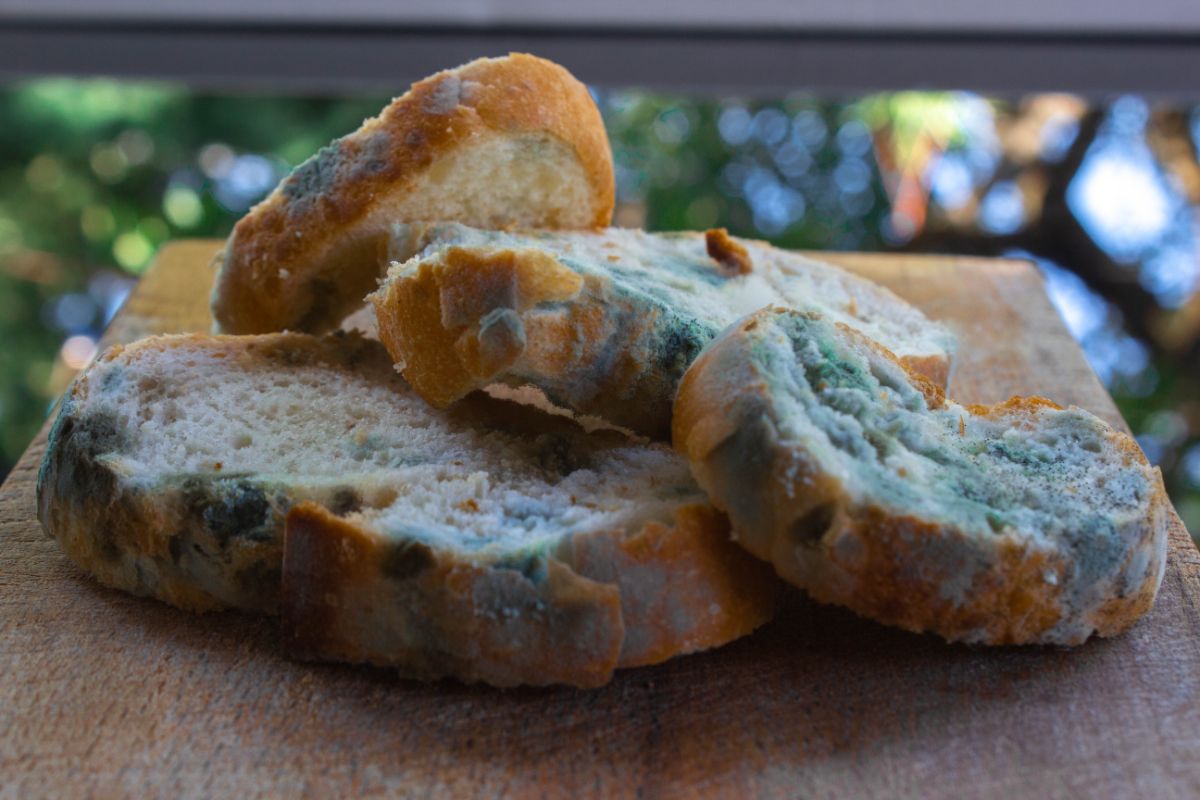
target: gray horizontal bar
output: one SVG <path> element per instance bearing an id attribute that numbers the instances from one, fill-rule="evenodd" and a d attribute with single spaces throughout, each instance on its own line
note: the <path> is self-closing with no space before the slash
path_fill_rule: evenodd
<path id="1" fill-rule="evenodd" d="M 57 21 L 128 22 L 250 24 L 412 26 L 505 27 L 617 27 L 627 29 L 788 30 L 849 29 L 867 32 L 892 31 L 993 31 L 1122 33 L 1136 31 L 1176 35 L 1182 31 L 1200 32 L 1200 5 L 1193 0 L 1139 0 L 1133 3 L 1089 0 L 1006 0 L 999 2 L 941 0 L 691 0 L 684 3 L 651 2 L 647 0 L 606 0 L 601 3 L 565 2 L 561 0 L 402 0 L 192 0 L 0 0 L 0 19 L 52 19 Z"/>
<path id="2" fill-rule="evenodd" d="M 860 35 L 849 32 L 808 32 L 802 35 L 636 32 L 424 30 L 330 30 L 221 27 L 196 28 L 30 25 L 9 24 L 0 27 L 0 78 L 45 74 L 118 76 L 183 81 L 203 87 L 284 89 L 311 92 L 358 90 L 400 91 L 420 76 L 481 56 L 526 50 L 561 62 L 588 84 L 615 87 L 637 86 L 686 92 L 775 94 L 799 90 L 835 93 L 918 88 L 951 88 L 1005 94 L 1039 91 L 1068 91 L 1100 96 L 1129 92 L 1196 98 L 1200 93 L 1200 39 L 1186 38 L 989 35 Z"/>

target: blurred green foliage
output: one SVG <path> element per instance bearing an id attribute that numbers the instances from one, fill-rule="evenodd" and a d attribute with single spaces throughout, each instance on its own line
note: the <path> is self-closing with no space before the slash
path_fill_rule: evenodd
<path id="1" fill-rule="evenodd" d="M 876 250 L 885 246 L 880 232 L 887 216 L 888 202 L 879 171 L 868 156 L 872 144 L 858 105 L 799 96 L 751 107 L 625 92 L 606 98 L 605 115 L 618 172 L 619 201 L 638 210 L 644 218 L 627 220 L 654 230 L 686 230 L 722 226 L 739 235 L 768 239 L 782 247 L 845 250 Z M 861 185 L 849 193 L 839 182 L 838 168 L 848 162 L 861 165 Z M 856 140 L 842 134 L 847 128 L 860 131 Z"/>
<path id="2" fill-rule="evenodd" d="M 240 215 L 293 166 L 385 105 L 386 96 L 324 97 L 197 93 L 181 87 L 155 84 L 45 79 L 0 88 L 0 358 L 0 476 L 11 468 L 136 277 L 164 242 L 175 237 L 224 236 Z M 797 248 L 875 250 L 903 246 L 939 207 L 972 235 L 985 235 L 984 204 L 951 206 L 932 171 L 942 156 L 962 156 L 984 190 L 987 170 L 1002 172 L 1022 145 L 996 139 L 994 132 L 1021 121 L 1021 109 L 963 95 L 903 93 L 839 101 L 800 95 L 772 102 L 675 98 L 630 91 L 599 94 L 619 171 L 617 223 L 661 230 L 725 226 L 734 232 Z M 1161 348 L 1150 347 L 1148 365 L 1107 376 L 1122 411 L 1166 469 L 1173 496 L 1194 532 L 1200 531 L 1200 426 L 1194 378 Z M 1113 335 L 1125 336 L 1116 317 Z"/>

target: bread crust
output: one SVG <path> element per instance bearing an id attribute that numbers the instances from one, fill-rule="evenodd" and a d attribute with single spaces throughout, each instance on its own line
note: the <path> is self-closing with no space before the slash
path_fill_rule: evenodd
<path id="1" fill-rule="evenodd" d="M 769 308 L 734 325 L 696 361 L 682 382 L 675 406 L 673 441 L 716 506 L 731 513 L 738 542 L 755 555 L 772 562 L 780 575 L 821 601 L 843 605 L 864 616 L 911 631 L 936 633 L 947 639 L 997 645 L 1039 643 L 1080 644 L 1093 633 L 1109 637 L 1127 629 L 1150 608 L 1164 573 L 1169 502 L 1157 468 L 1146 515 L 1124 525 L 1117 533 L 1121 541 L 1121 556 L 1100 575 L 1080 579 L 1078 566 L 1063 550 L 1000 533 L 986 546 L 957 527 L 911 516 L 868 500 L 854 501 L 837 477 L 821 472 L 795 445 L 783 440 L 776 427 L 771 383 L 750 353 L 760 325 L 770 325 Z M 1046 399 L 1033 397 L 965 408 L 972 415 L 1011 418 L 1014 425 L 1034 425 L 1038 414 L 1060 408 Z M 1129 436 L 1108 428 L 1106 445 L 1129 461 L 1148 466 L 1139 448 Z M 936 387 L 914 381 L 935 408 L 941 399 Z M 973 576 L 964 592 L 946 591 L 965 575 Z"/>
<path id="2" fill-rule="evenodd" d="M 598 294 L 604 291 L 602 278 L 592 275 L 581 278 L 540 251 L 529 249 L 477 254 L 467 248 L 451 248 L 446 254 L 446 271 L 422 263 L 414 277 L 393 283 L 372 296 L 380 337 L 415 389 L 433 406 L 444 408 L 475 390 L 497 382 L 517 387 L 532 383 L 558 404 L 656 439 L 667 439 L 674 380 L 685 366 L 678 364 L 676 374 L 665 374 L 646 361 L 645 342 L 654 340 L 661 314 L 615 298 L 605 304 L 568 302 L 580 294 Z M 465 305 L 482 311 L 473 319 L 460 323 L 451 312 L 450 287 Z M 690 342 L 690 355 L 700 350 L 701 341 Z M 510 314 L 503 313 L 510 297 L 515 307 Z M 503 312 L 501 316 L 488 315 L 493 309 Z"/>
<path id="3" fill-rule="evenodd" d="M 556 555 L 579 575 L 619 587 L 625 635 L 617 666 L 632 667 L 656 664 L 682 654 L 713 648 L 742 637 L 766 622 L 775 614 L 782 586 L 767 563 L 752 557 L 731 541 L 728 518 L 710 506 L 695 504 L 678 509 L 669 522 L 648 522 L 636 533 L 596 532 L 567 539 Z"/>
<path id="4" fill-rule="evenodd" d="M 450 243 L 436 253 L 398 268 L 369 299 L 375 308 L 379 336 L 414 388 L 431 404 L 442 409 L 473 391 L 495 383 L 536 386 L 557 404 L 661 441 L 670 437 L 672 408 L 678 382 L 693 358 L 719 331 L 719 326 L 686 313 L 676 314 L 650 292 L 623 291 L 613 286 L 623 280 L 601 271 L 577 272 L 568 261 L 536 246 L 538 231 L 532 231 L 529 246 L 482 247 Z M 706 233 L 670 233 L 671 240 L 697 239 L 705 244 L 714 280 L 722 281 L 751 273 L 753 258 L 769 245 L 730 238 L 722 229 Z M 951 369 L 950 353 L 902 357 L 904 364 L 944 387 Z M 857 291 L 871 294 L 881 303 L 909 306 L 888 290 L 846 275 Z M 395 256 L 422 250 L 438 229 L 410 231 Z M 582 233 L 576 241 L 588 241 L 591 235 Z"/>
<path id="5" fill-rule="evenodd" d="M 297 169 L 238 223 L 214 264 L 219 271 L 211 300 L 216 330 L 244 335 L 289 329 L 319 332 L 330 329 L 359 304 L 385 270 L 386 225 L 403 220 L 390 218 L 389 200 L 403 196 L 447 155 L 497 137 L 555 142 L 577 160 L 586 176 L 590 208 L 549 210 L 531 220 L 527 218 L 463 220 L 486 226 L 511 224 L 516 221 L 553 227 L 603 227 L 612 216 L 614 181 L 609 142 L 599 113 L 586 88 L 558 64 L 526 54 L 513 53 L 504 58 L 480 59 L 424 79 L 355 132 L 333 143 Z"/>
<path id="6" fill-rule="evenodd" d="M 545 553 L 470 554 L 453 548 L 436 550 L 415 541 L 395 541 L 355 521 L 353 506 L 339 500 L 347 485 L 270 484 L 258 475 L 220 473 L 162 477 L 150 483 L 132 479 L 121 457 L 121 429 L 84 405 L 96 377 L 85 371 L 68 391 L 52 431 L 37 485 L 39 520 L 75 563 L 106 585 L 198 612 L 232 607 L 281 615 L 287 649 L 298 657 L 395 665 L 414 677 L 452 677 L 501 685 L 562 683 L 591 687 L 608 681 L 614 668 L 656 663 L 676 655 L 720 645 L 750 632 L 773 616 L 780 584 L 767 567 L 730 542 L 727 518 L 709 506 L 695 503 L 671 507 L 669 520 L 655 518 L 635 530 L 605 529 L 561 538 Z M 329 366 L 403 384 L 380 345 L 351 335 L 316 338 L 298 333 L 251 337 L 174 336 L 153 338 L 105 352 L 98 363 L 153 355 L 157 351 L 218 347 L 227 363 L 250 358 L 250 365 Z M 531 438 L 579 431 L 574 422 L 511 403 L 473 396 L 447 413 L 477 426 Z M 624 434 L 598 430 L 587 441 L 627 445 Z"/>
<path id="7" fill-rule="evenodd" d="M 409 676 L 430 679 L 450 676 L 500 686 L 563 683 L 592 688 L 607 683 L 617 663 L 624 631 L 617 588 L 583 579 L 554 559 L 547 559 L 544 575 L 527 576 L 520 570 L 464 561 L 452 553 L 409 542 L 388 542 L 312 503 L 298 505 L 288 516 L 284 543 L 281 621 L 285 648 L 292 657 L 394 666 Z"/>
<path id="8" fill-rule="evenodd" d="M 773 617 L 781 586 L 766 564 L 749 556 L 729 540 L 727 519 L 710 507 L 697 505 L 680 508 L 670 523 L 648 522 L 639 531 L 599 530 L 566 539 L 551 552 L 515 563 L 503 558 L 469 558 L 458 552 L 433 549 L 415 542 L 386 540 L 309 502 L 289 513 L 284 547 L 282 613 L 285 646 L 293 657 L 393 666 L 417 678 L 454 677 L 498 686 L 564 684 L 593 688 L 609 681 L 614 669 L 655 664 L 681 654 L 716 647 L 749 633 Z"/>
<path id="9" fill-rule="evenodd" d="M 237 581 L 223 581 L 227 599 L 219 599 L 211 587 L 203 588 L 195 576 L 180 570 L 171 557 L 171 541 L 204 541 L 210 550 L 216 545 L 196 521 L 180 515 L 174 498 L 149 498 L 138 492 L 118 490 L 119 476 L 98 455 L 72 413 L 72 402 L 68 395 L 50 434 L 47 451 L 39 472 L 37 492 L 39 520 L 47 534 L 58 541 L 64 552 L 75 564 L 106 586 L 142 596 L 150 596 L 192 612 L 216 610 L 232 604 L 252 609 L 271 611 L 277 598 L 257 592 L 254 585 L 239 587 Z M 269 546 L 247 548 L 235 543 L 236 559 L 250 575 L 256 566 L 279 559 Z M 178 531 L 177 536 L 158 538 L 151 534 L 160 530 Z"/>
<path id="10" fill-rule="evenodd" d="M 164 476 L 150 486 L 128 482 L 122 461 L 109 457 L 125 434 L 103 417 L 86 416 L 80 411 L 92 387 L 92 373 L 84 370 L 65 393 L 49 436 L 37 483 L 38 518 L 47 534 L 58 541 L 70 559 L 105 585 L 138 595 L 152 596 L 177 607 L 196 612 L 233 608 L 273 613 L 277 612 L 283 540 L 270 532 L 282 530 L 291 502 L 306 498 L 336 505 L 341 486 L 277 487 L 255 477 L 214 471 L 183 476 Z M 270 337 L 223 338 L 219 343 L 231 361 L 241 358 L 275 360 L 288 364 L 325 363 L 347 370 L 360 369 L 376 346 L 355 336 L 319 339 L 303 335 L 282 334 Z M 153 337 L 128 345 L 115 345 L 99 357 L 97 364 L 159 350 L 214 346 L 215 337 L 195 335 Z"/>

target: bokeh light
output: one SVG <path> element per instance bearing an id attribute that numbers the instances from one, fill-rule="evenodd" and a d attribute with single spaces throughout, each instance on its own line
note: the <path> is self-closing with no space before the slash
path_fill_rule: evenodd
<path id="1" fill-rule="evenodd" d="M 978 220 L 980 227 L 987 232 L 995 234 L 1009 234 L 1015 232 L 1024 224 L 1025 218 L 1024 197 L 1018 185 L 1013 181 L 1002 181 L 992 186 L 983 199 L 979 207 Z"/>
<path id="2" fill-rule="evenodd" d="M 1148 247 L 1157 242 L 1167 231 L 1175 211 L 1170 194 L 1157 175 L 1157 171 L 1147 147 L 1109 141 L 1100 144 L 1089 154 L 1072 185 L 1068 198 L 1072 209 L 1100 245 L 1118 260 L 1133 261 Z"/>
<path id="3" fill-rule="evenodd" d="M 202 221 L 204 214 L 203 204 L 200 195 L 191 187 L 183 185 L 170 186 L 164 196 L 162 207 L 164 215 L 175 227 L 187 229 L 195 227 Z"/>
<path id="4" fill-rule="evenodd" d="M 282 175 L 271 160 L 257 154 L 244 154 L 221 162 L 210 176 L 215 178 L 216 184 L 212 191 L 216 199 L 226 210 L 237 213 L 244 212 L 261 199 L 278 183 Z"/>
<path id="5" fill-rule="evenodd" d="M 69 369 L 76 370 L 81 369 L 89 363 L 96 353 L 96 341 L 88 335 L 73 335 L 66 339 L 61 347 L 60 354 L 63 362 Z"/>
<path id="6" fill-rule="evenodd" d="M 143 233 L 137 230 L 123 232 L 113 241 L 112 254 L 117 264 L 133 273 L 139 273 L 147 267 L 155 251 L 154 245 Z"/>

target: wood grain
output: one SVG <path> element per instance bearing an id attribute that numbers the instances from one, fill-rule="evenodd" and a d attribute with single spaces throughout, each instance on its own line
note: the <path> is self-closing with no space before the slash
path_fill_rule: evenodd
<path id="1" fill-rule="evenodd" d="M 291 663 L 280 656 L 273 622 L 233 613 L 197 616 L 100 588 L 72 567 L 34 520 L 34 481 L 45 438 L 39 435 L 0 493 L 0 797 L 328 796 L 337 795 L 670 797 L 715 794 L 777 797 L 1200 797 L 1200 556 L 1180 525 L 1173 531 L 1167 575 L 1156 608 L 1128 634 L 1070 651 L 1050 648 L 976 649 L 897 632 L 794 597 L 781 620 L 727 648 L 623 673 L 603 690 L 494 690 L 445 682 L 429 685 L 403 681 L 382 670 Z M 1114 407 L 1051 308 L 1035 271 L 1022 262 L 906 256 L 829 256 L 891 287 L 957 329 L 962 348 L 951 391 L 961 400 L 986 402 L 1033 391 L 1119 421 Z M 215 242 L 186 242 L 167 247 L 112 326 L 106 341 L 128 340 L 151 332 L 207 329 L 208 258 Z"/>

